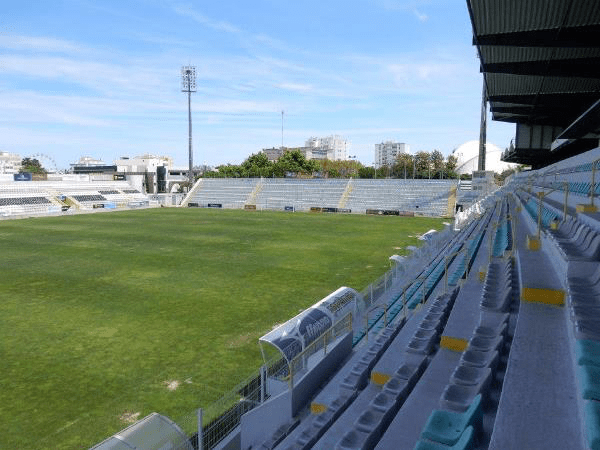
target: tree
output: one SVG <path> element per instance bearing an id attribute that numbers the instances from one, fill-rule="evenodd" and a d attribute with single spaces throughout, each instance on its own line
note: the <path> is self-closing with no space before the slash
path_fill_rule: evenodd
<path id="1" fill-rule="evenodd" d="M 360 162 L 351 160 L 338 160 L 334 161 L 326 159 L 322 160 L 316 160 L 316 161 L 320 168 L 321 173 L 331 178 L 348 178 L 359 177 L 360 168 L 364 168 Z"/>
<path id="2" fill-rule="evenodd" d="M 441 178 L 443 174 L 445 167 L 445 163 L 443 154 L 437 149 L 432 151 L 431 156 L 431 162 L 432 178 Z"/>
<path id="3" fill-rule="evenodd" d="M 447 175 L 448 178 L 457 178 L 457 175 L 458 176 L 456 172 L 457 162 L 458 161 L 456 157 L 450 154 L 447 158 L 445 165 L 445 171 Z"/>
<path id="4" fill-rule="evenodd" d="M 243 177 L 257 177 L 264 176 L 268 177 L 272 172 L 273 163 L 268 160 L 267 156 L 263 153 L 259 153 L 257 154 L 253 154 L 244 161 L 240 166 L 240 171 Z"/>
<path id="5" fill-rule="evenodd" d="M 43 168 L 41 164 L 36 158 L 32 159 L 27 157 L 22 159 L 21 166 L 19 170 L 20 173 L 28 172 L 33 173 L 42 173 L 44 174 L 48 172 Z"/>
<path id="6" fill-rule="evenodd" d="M 396 162 L 393 167 L 394 175 L 400 178 L 413 178 L 413 156 L 407 153 L 399 153 L 396 158 Z"/>
<path id="7" fill-rule="evenodd" d="M 366 179 L 370 179 L 374 178 L 375 174 L 375 169 L 372 167 L 363 167 L 359 169 L 358 174 L 359 178 Z"/>
<path id="8" fill-rule="evenodd" d="M 317 162 L 313 160 L 307 160 L 300 150 L 295 150 L 287 151 L 277 160 L 273 166 L 273 172 L 276 177 L 284 177 L 288 174 L 306 174 L 311 175 L 319 170 L 319 166 Z"/>
<path id="9" fill-rule="evenodd" d="M 431 168 L 431 158 L 429 152 L 424 151 L 420 151 L 416 153 L 415 158 L 416 174 L 416 178 L 429 178 L 429 172 Z"/>

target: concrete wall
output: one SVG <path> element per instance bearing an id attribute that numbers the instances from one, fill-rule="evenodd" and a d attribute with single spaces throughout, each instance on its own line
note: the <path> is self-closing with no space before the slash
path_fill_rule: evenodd
<path id="1" fill-rule="evenodd" d="M 271 399 L 243 415 L 241 419 L 241 448 L 246 449 L 252 446 L 260 444 L 265 440 L 281 426 L 290 422 L 292 418 L 291 405 L 291 394 L 289 390 Z"/>
<path id="2" fill-rule="evenodd" d="M 312 398 L 321 384 L 333 374 L 352 351 L 352 333 L 349 333 L 331 347 L 327 354 L 320 362 L 301 379 L 295 384 L 292 394 L 292 415 L 295 416 Z"/>

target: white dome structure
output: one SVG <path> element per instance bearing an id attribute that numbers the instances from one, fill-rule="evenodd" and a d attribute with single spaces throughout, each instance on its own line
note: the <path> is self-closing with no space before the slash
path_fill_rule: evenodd
<path id="1" fill-rule="evenodd" d="M 452 155 L 457 158 L 457 165 L 456 172 L 461 175 L 466 174 L 472 174 L 472 172 L 478 170 L 479 148 L 479 140 L 473 140 L 465 143 L 453 150 Z M 500 173 L 505 170 L 513 168 L 518 165 L 501 161 L 502 149 L 491 143 L 486 143 L 486 165 L 485 170 Z"/>

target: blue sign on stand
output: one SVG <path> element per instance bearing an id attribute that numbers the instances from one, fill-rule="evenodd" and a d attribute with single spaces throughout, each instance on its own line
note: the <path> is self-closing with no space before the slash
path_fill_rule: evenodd
<path id="1" fill-rule="evenodd" d="M 13 173 L 14 181 L 32 181 L 32 173 L 26 172 L 22 173 L 14 174 Z"/>

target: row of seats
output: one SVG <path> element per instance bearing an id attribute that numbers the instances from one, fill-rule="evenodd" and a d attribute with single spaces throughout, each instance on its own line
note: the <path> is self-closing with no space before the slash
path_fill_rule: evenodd
<path id="1" fill-rule="evenodd" d="M 513 287 L 515 287 L 514 275 L 515 269 L 513 261 L 507 258 L 506 262 L 493 262 L 489 264 L 482 293 L 481 306 L 483 310 L 498 312 L 507 312 L 510 306 L 511 301 L 514 300 L 514 292 Z"/>
<path id="2" fill-rule="evenodd" d="M 499 216 L 497 222 L 499 225 L 494 236 L 493 251 L 493 255 L 496 257 L 501 257 L 504 253 L 504 252 L 512 247 L 512 238 L 511 225 L 508 214 L 508 202 L 505 198 L 502 203 L 502 208 Z"/>
<path id="3" fill-rule="evenodd" d="M 454 269 L 452 274 L 448 276 L 448 286 L 456 286 L 462 278 L 468 275 L 482 242 L 485 231 L 493 217 L 496 215 L 496 208 L 494 208 L 476 223 L 476 228 L 471 235 L 471 239 L 464 239 L 464 245 L 465 257 L 461 256 L 456 267 Z"/>
<path id="4" fill-rule="evenodd" d="M 544 205 L 542 205 L 541 225 L 546 228 L 550 227 L 550 223 L 557 221 L 562 215 Z M 534 220 L 537 222 L 538 218 L 539 206 L 539 201 L 532 196 L 525 204 L 525 208 Z"/>
<path id="5" fill-rule="evenodd" d="M 584 404 L 584 421 L 589 447 L 595 450 L 600 448 L 600 322 L 598 318 L 600 311 L 600 265 L 589 277 L 569 277 L 567 281 L 568 285 L 570 315 L 575 333 L 574 351 L 576 364 L 576 371 Z"/>
<path id="6" fill-rule="evenodd" d="M 385 330 L 380 334 L 361 358 L 356 362 L 342 382 L 340 386 L 348 390 L 362 390 L 366 386 L 370 372 L 381 355 L 389 345 L 393 339 L 406 322 L 406 318 L 402 317 L 399 321 L 393 323 L 387 326 Z"/>
<path id="7" fill-rule="evenodd" d="M 371 370 L 405 324 L 405 317 L 400 320 L 388 325 L 371 344 L 358 360 L 351 366 L 339 385 L 337 396 L 329 402 L 325 410 L 316 415 L 312 414 L 305 420 L 291 442 L 284 442 L 282 448 L 300 450 L 311 448 L 356 398 L 359 392 L 366 387 Z"/>
<path id="8" fill-rule="evenodd" d="M 461 242 L 471 235 L 471 234 L 478 223 L 474 222 L 462 230 L 445 246 L 445 250 L 441 251 L 439 256 L 435 259 L 421 271 L 409 285 L 402 289 L 392 296 L 385 306 L 388 321 L 392 321 L 400 313 L 406 308 L 413 310 L 420 304 L 427 300 L 443 276 L 446 266 L 454 261 L 461 246 Z M 366 329 L 357 330 L 354 337 L 354 346 L 358 343 L 370 329 L 379 330 L 384 326 L 383 322 L 384 310 L 379 309 L 368 321 Z M 444 260 L 446 254 L 450 256 L 448 261 Z M 457 285 L 455 281 L 452 285 Z"/>
<path id="9" fill-rule="evenodd" d="M 549 229 L 547 232 L 548 237 L 553 241 L 565 260 L 582 260 L 595 261 L 600 260 L 600 233 L 593 229 L 576 218 L 571 218 L 560 223 L 556 230 Z"/>
<path id="10" fill-rule="evenodd" d="M 415 448 L 419 450 L 449 446 L 458 449 L 471 449 L 483 430 L 482 426 L 483 408 L 492 401 L 489 396 L 491 386 L 495 379 L 501 355 L 504 350 L 507 339 L 507 331 L 509 314 L 487 315 L 483 312 L 479 326 L 475 329 L 461 358 L 440 398 L 440 409 L 432 411 L 421 433 L 421 437 Z"/>
<path id="11" fill-rule="evenodd" d="M 491 403 L 490 392 L 495 379 L 501 357 L 508 341 L 508 310 L 516 292 L 515 267 L 512 258 L 500 258 L 493 259 L 488 266 L 482 290 L 480 306 L 481 310 L 480 323 L 474 330 L 460 359 L 440 397 L 440 409 L 432 411 L 422 431 L 420 438 L 415 447 L 416 450 L 429 450 L 449 448 L 458 449 L 472 449 L 483 430 L 483 407 Z M 512 243 L 508 239 L 504 240 L 502 236 L 507 236 L 510 228 L 506 227 L 501 235 L 495 234 L 494 250 L 503 250 L 496 252 L 502 257 Z M 503 199 L 499 206 L 490 217 L 496 223 L 502 218 L 507 218 L 504 222 L 508 224 L 509 205 L 507 199 Z"/>
<path id="12" fill-rule="evenodd" d="M 15 206 L 28 205 L 37 205 L 48 204 L 52 203 L 45 197 L 41 197 L 37 196 L 35 197 L 18 197 L 4 198 L 0 198 L 0 207 L 5 206 L 10 206 L 17 205 Z"/>
<path id="13" fill-rule="evenodd" d="M 76 195 L 72 195 L 71 197 L 75 199 L 76 201 L 81 202 L 107 201 L 105 200 L 108 200 L 103 195 L 97 194 L 80 194 Z"/>
<path id="14" fill-rule="evenodd" d="M 408 344 L 404 356 L 399 358 L 402 361 L 391 377 L 385 381 L 380 392 L 371 401 L 366 408 L 355 420 L 352 427 L 341 438 L 334 447 L 339 450 L 354 450 L 374 447 L 410 394 L 424 372 L 428 364 L 428 355 L 434 351 L 439 340 L 439 336 L 444 327 L 458 293 L 458 287 L 453 292 L 441 295 L 431 303 Z"/>

